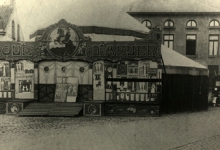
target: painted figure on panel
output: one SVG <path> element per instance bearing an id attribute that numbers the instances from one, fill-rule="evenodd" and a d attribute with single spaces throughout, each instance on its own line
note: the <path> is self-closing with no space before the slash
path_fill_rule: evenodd
<path id="1" fill-rule="evenodd" d="M 68 84 L 68 88 L 67 93 L 68 96 L 77 96 L 77 84 Z"/>
<path id="2" fill-rule="evenodd" d="M 29 61 L 23 60 L 24 61 L 20 61 L 16 62 L 16 69 L 15 67 L 16 73 L 34 73 L 34 63 L 33 63 Z"/>
<path id="3" fill-rule="evenodd" d="M 4 61 L 0 61 L 0 77 L 9 77 L 10 75 L 10 69 L 9 62 Z"/>
<path id="4" fill-rule="evenodd" d="M 3 77 L 2 76 L 1 81 L 0 91 L 10 91 L 11 87 L 11 80 L 10 82 L 11 78 L 9 77 Z"/>
<path id="5" fill-rule="evenodd" d="M 99 73 L 103 71 L 103 63 L 98 61 L 94 63 L 94 71 L 97 73 Z"/>
<path id="6" fill-rule="evenodd" d="M 74 53 L 76 48 L 78 44 L 78 37 L 74 30 L 67 28 L 57 28 L 52 32 L 50 36 L 52 41 L 49 45 L 50 49 L 51 52 L 56 55 L 61 56 L 66 56 L 70 55 Z"/>
<path id="7" fill-rule="evenodd" d="M 31 92 L 32 90 L 32 81 L 30 80 L 20 80 L 19 83 L 19 93 L 27 92 Z"/>

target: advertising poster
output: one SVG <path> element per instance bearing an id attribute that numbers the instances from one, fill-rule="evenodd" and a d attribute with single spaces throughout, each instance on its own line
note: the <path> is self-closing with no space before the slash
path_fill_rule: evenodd
<path id="1" fill-rule="evenodd" d="M 138 72 L 139 70 L 138 76 L 141 78 L 149 78 L 148 71 L 150 67 L 150 62 L 148 61 L 139 61 L 138 68 Z"/>
<path id="2" fill-rule="evenodd" d="M 34 63 L 33 63 L 29 61 L 23 60 L 15 63 L 15 83 L 15 97 L 18 98 L 23 98 L 25 99 L 34 98 Z"/>
<path id="3" fill-rule="evenodd" d="M 19 93 L 28 92 L 33 92 L 32 89 L 33 89 L 32 86 L 32 80 L 26 79 L 28 80 L 24 79 L 20 79 L 19 82 Z"/>
<path id="4" fill-rule="evenodd" d="M 0 87 L 0 91 L 10 91 L 11 89 L 11 78 L 9 77 L 0 77 L 1 86 Z"/>
<path id="5" fill-rule="evenodd" d="M 127 64 L 124 62 L 120 62 L 118 63 L 117 64 L 117 75 L 120 76 L 127 76 Z"/>
<path id="6" fill-rule="evenodd" d="M 17 74 L 20 73 L 18 74 L 23 73 L 27 74 L 30 73 L 34 73 L 34 63 L 24 60 L 23 61 L 19 61 L 15 63 L 15 70 Z"/>
<path id="7" fill-rule="evenodd" d="M 157 68 L 149 68 L 148 75 L 149 73 L 149 78 L 153 79 L 157 78 Z"/>
<path id="8" fill-rule="evenodd" d="M 137 77 L 138 75 L 138 61 L 129 61 L 128 64 L 128 76 L 134 77 L 132 76 Z"/>
<path id="9" fill-rule="evenodd" d="M 55 98 L 55 102 L 66 102 L 67 94 L 68 84 L 57 84 L 56 87 Z"/>
<path id="10" fill-rule="evenodd" d="M 73 84 L 68 83 L 67 86 L 67 96 L 77 96 L 78 88 L 78 84 L 77 83 Z"/>
<path id="11" fill-rule="evenodd" d="M 104 89 L 104 84 L 105 86 L 104 81 L 104 62 L 102 61 L 96 61 L 98 62 L 94 62 L 93 67 L 93 88 L 96 89 Z"/>

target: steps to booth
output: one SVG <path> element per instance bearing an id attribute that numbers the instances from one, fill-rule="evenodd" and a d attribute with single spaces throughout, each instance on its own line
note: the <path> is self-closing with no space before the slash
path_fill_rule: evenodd
<path id="1" fill-rule="evenodd" d="M 18 116 L 75 116 L 79 115 L 80 111 L 82 110 L 83 104 L 81 103 L 31 103 L 25 107 L 19 114 L 18 112 Z"/>

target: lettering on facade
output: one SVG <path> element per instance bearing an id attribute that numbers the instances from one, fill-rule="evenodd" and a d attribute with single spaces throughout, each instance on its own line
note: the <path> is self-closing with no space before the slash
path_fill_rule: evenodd
<path id="1" fill-rule="evenodd" d="M 35 44 L 35 42 L 31 42 L 27 44 L 22 44 L 15 42 L 0 42 L 0 56 L 1 56 L 5 57 L 3 56 L 16 57 L 21 57 L 28 56 L 26 57 L 33 56 L 33 54 L 35 47 L 36 42 Z"/>
<path id="2" fill-rule="evenodd" d="M 44 42 L 42 46 L 42 42 L 26 42 L 22 43 L 16 42 L 0 42 L 0 58 L 8 60 L 13 60 L 26 59 L 34 61 L 54 59 L 61 60 L 66 60 L 77 59 L 89 61 L 104 60 L 110 60 L 114 61 L 126 59 L 146 59 L 150 60 L 154 59 L 159 60 L 161 53 L 161 43 L 159 39 L 155 39 L 147 40 L 149 39 L 144 39 L 140 41 L 130 41 L 118 42 L 114 41 L 110 42 L 102 42 L 84 41 L 79 44 L 79 41 L 75 41 L 76 46 L 72 50 L 71 52 L 64 48 L 62 47 L 54 49 L 51 45 L 51 43 L 57 46 L 56 40 Z M 60 45 L 64 46 L 61 42 Z M 68 31 L 66 34 L 68 35 Z"/>
<path id="3" fill-rule="evenodd" d="M 93 42 L 88 44 L 89 45 L 87 49 L 87 57 L 92 59 L 93 58 L 104 58 L 109 59 L 116 58 L 114 59 L 121 58 L 130 58 L 151 59 L 160 57 L 160 44 L 156 43 L 158 42 L 153 43 L 141 42 L 132 42 L 134 43 L 125 42 L 121 43 L 121 42 L 116 43 L 116 42 L 104 44 L 105 43 L 99 44 L 95 42 Z"/>

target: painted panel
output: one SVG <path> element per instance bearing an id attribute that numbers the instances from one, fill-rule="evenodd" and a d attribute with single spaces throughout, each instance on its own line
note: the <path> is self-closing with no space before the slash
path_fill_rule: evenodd
<path id="1" fill-rule="evenodd" d="M 55 67 L 56 65 L 56 83 L 66 83 L 66 79 L 69 77 L 73 76 L 74 64 L 73 62 L 58 62 L 57 60 Z"/>
<path id="2" fill-rule="evenodd" d="M 41 62 L 39 65 L 39 83 L 42 84 L 55 84 L 55 62 L 53 61 L 51 62 Z"/>
<path id="3" fill-rule="evenodd" d="M 51 42 L 49 42 L 49 50 L 48 52 L 52 55 L 56 57 L 61 58 L 65 56 L 73 55 L 73 54 L 78 46 L 79 42 L 79 38 L 77 34 L 73 29 L 67 27 L 65 28 L 59 27 L 55 29 L 50 33 Z"/>
<path id="4" fill-rule="evenodd" d="M 23 103 L 15 102 L 8 102 L 6 107 L 7 109 L 6 110 L 6 114 L 15 114 L 15 115 L 19 113 L 23 108 Z"/>
<path id="5" fill-rule="evenodd" d="M 15 92 L 15 98 L 20 98 L 25 99 L 34 98 L 34 63 L 33 63 L 29 61 L 24 60 L 16 62 L 15 75 L 16 73 Z"/>
<path id="6" fill-rule="evenodd" d="M 90 64 L 86 62 L 77 62 L 75 63 L 74 76 L 79 78 L 79 84 L 89 84 L 90 81 L 92 77 L 90 76 L 89 71 L 90 69 L 89 68 Z"/>
<path id="7" fill-rule="evenodd" d="M 105 106 L 105 115 L 113 115 L 134 116 L 159 116 L 159 106 L 146 104 L 136 103 L 106 103 Z"/>
<path id="8" fill-rule="evenodd" d="M 96 100 L 104 100 L 105 98 L 105 90 L 104 75 L 104 61 L 97 61 L 93 63 L 93 93 L 94 91 L 93 95 L 93 99 Z"/>
<path id="9" fill-rule="evenodd" d="M 9 62 L 5 61 L 0 61 L 0 77 L 10 77 L 11 75 L 11 73 L 10 70 L 11 72 Z"/>
<path id="10" fill-rule="evenodd" d="M 67 94 L 67 86 L 69 85 L 65 84 L 57 84 L 56 87 L 55 100 L 53 101 L 58 102 L 66 102 Z"/>
<path id="11" fill-rule="evenodd" d="M 76 99 L 78 95 L 78 80 L 80 80 L 76 77 L 68 77 L 67 80 L 67 98 L 66 102 L 76 102 Z"/>
<path id="12" fill-rule="evenodd" d="M 102 105 L 101 103 L 84 103 L 83 115 L 86 116 L 101 116 L 103 114 L 103 110 Z"/>
<path id="13" fill-rule="evenodd" d="M 9 77 L 0 77 L 0 82 L 1 86 L 0 87 L 0 91 L 10 91 L 11 89 L 11 78 Z"/>

